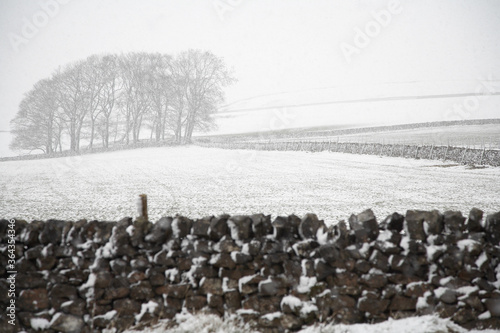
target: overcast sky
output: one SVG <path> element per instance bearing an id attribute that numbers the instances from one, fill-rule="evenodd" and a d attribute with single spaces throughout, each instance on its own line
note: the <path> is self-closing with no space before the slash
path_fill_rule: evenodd
<path id="1" fill-rule="evenodd" d="M 490 86 L 499 91 L 500 67 L 500 0 L 389 1 L 367 0 L 181 0 L 140 0 L 0 0 L 0 130 L 10 130 L 9 122 L 14 117 L 22 97 L 38 80 L 48 77 L 57 67 L 97 53 L 122 53 L 134 51 L 160 52 L 172 54 L 191 48 L 210 50 L 224 59 L 240 81 L 227 90 L 228 108 L 256 108 L 267 105 L 284 105 L 383 96 L 473 92 L 486 80 L 493 80 Z M 416 109 L 424 107 L 431 114 L 449 109 L 453 103 L 461 103 L 463 98 L 431 101 L 400 110 L 402 104 L 390 104 L 392 114 L 404 114 L 397 122 L 418 121 Z M 466 116 L 473 118 L 500 117 L 499 96 L 492 96 Z M 5 155 L 9 137 L 0 133 L 0 156 Z M 322 115 L 331 111 L 333 105 L 318 112 L 320 125 Z M 369 108 L 358 104 L 356 113 Z M 345 116 L 355 109 L 343 109 Z M 445 119 L 443 114 L 435 119 Z M 422 121 L 432 118 L 422 116 Z"/>

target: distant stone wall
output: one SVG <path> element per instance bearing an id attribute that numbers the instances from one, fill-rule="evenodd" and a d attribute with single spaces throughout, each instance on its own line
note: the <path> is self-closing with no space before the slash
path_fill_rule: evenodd
<path id="1" fill-rule="evenodd" d="M 318 322 L 354 323 L 377 322 L 388 319 L 436 313 L 466 327 L 500 327 L 500 212 L 483 218 L 483 212 L 474 208 L 466 219 L 460 212 L 407 211 L 405 216 L 395 213 L 381 221 L 377 221 L 371 210 L 351 216 L 347 224 L 343 222 L 328 228 L 315 215 L 310 214 L 301 219 L 295 216 L 271 218 L 263 215 L 241 216 L 222 216 L 193 220 L 183 217 L 163 218 L 155 223 L 127 218 L 117 222 L 80 221 L 70 222 L 53 220 L 32 222 L 0 220 L 1 255 L 0 303 L 5 310 L 10 299 L 4 297 L 12 287 L 12 278 L 7 267 L 9 256 L 7 247 L 10 225 L 15 232 L 15 271 L 15 326 L 7 324 L 9 311 L 1 311 L 1 332 L 16 332 L 21 328 L 29 332 L 39 329 L 49 332 L 101 332 L 105 327 L 120 331 L 135 325 L 139 327 L 151 324 L 162 318 L 172 318 L 183 310 L 220 315 L 233 314 L 240 316 L 263 332 L 293 331 Z"/>
<path id="2" fill-rule="evenodd" d="M 490 149 L 478 149 L 462 147 L 444 146 L 422 145 L 390 144 L 346 142 L 320 141 L 276 141 L 262 142 L 228 141 L 226 142 L 197 142 L 197 145 L 208 147 L 231 149 L 268 150 L 269 151 L 298 151 L 319 152 L 323 151 L 382 156 L 449 161 L 455 162 L 460 164 L 500 166 L 500 150 Z"/>

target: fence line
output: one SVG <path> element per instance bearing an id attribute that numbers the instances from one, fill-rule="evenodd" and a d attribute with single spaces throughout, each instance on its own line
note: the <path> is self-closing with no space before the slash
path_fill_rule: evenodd
<path id="1" fill-rule="evenodd" d="M 323 151 L 385 156 L 410 158 L 419 159 L 444 160 L 456 162 L 461 164 L 500 166 L 500 150 L 476 149 L 472 148 L 448 146 L 422 145 L 394 144 L 367 143 L 320 141 L 268 141 L 266 142 L 198 142 L 197 145 L 205 147 L 229 149 L 242 149 L 276 151 L 300 151 L 319 152 Z"/>

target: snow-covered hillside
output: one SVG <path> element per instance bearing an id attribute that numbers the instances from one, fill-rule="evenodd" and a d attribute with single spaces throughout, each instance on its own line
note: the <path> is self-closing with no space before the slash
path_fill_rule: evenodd
<path id="1" fill-rule="evenodd" d="M 154 221 L 163 216 L 182 214 L 192 218 L 225 213 L 238 214 L 264 213 L 273 215 L 294 213 L 300 216 L 313 211 L 329 225 L 371 207 L 380 218 L 395 211 L 403 213 L 408 209 L 460 210 L 466 214 L 474 206 L 488 213 L 499 211 L 500 183 L 500 168 L 470 169 L 464 166 L 450 166 L 442 162 L 324 152 L 320 153 L 248 151 L 213 149 L 192 147 L 153 148 L 43 160 L 1 162 L 0 167 L 0 211 L 3 218 L 42 219 L 82 219 L 116 220 L 126 216 L 136 216 L 136 197 L 142 193 L 147 193 L 150 219 Z"/>

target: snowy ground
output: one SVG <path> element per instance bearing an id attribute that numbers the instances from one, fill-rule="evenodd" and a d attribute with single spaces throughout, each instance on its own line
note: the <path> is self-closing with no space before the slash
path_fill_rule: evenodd
<path id="1" fill-rule="evenodd" d="M 466 214 L 474 206 L 488 213 L 500 211 L 500 168 L 470 169 L 464 166 L 453 166 L 437 161 L 418 160 L 336 153 L 278 152 L 211 149 L 193 147 L 153 148 L 43 160 L 0 162 L 0 216 L 5 218 L 42 219 L 54 218 L 75 220 L 80 218 L 106 220 L 116 220 L 126 216 L 137 216 L 135 204 L 138 194 L 147 193 L 151 221 L 163 216 L 179 214 L 194 217 L 225 213 L 236 214 L 264 213 L 273 215 L 294 213 L 300 216 L 308 212 L 314 212 L 328 224 L 348 218 L 351 213 L 357 213 L 371 207 L 380 219 L 395 211 L 403 213 L 408 209 L 460 210 Z"/>
<path id="2" fill-rule="evenodd" d="M 395 320 L 390 320 L 377 324 L 333 325 L 335 324 L 313 326 L 303 329 L 298 333 L 441 333 L 450 332 L 459 333 L 472 332 L 490 333 L 499 332 L 496 330 L 467 330 L 455 324 L 448 319 L 444 319 L 434 316 L 424 316 Z M 165 324 L 160 324 L 156 327 L 137 331 L 129 330 L 124 333 L 190 333 L 194 332 L 203 333 L 256 333 L 256 332 L 234 321 L 223 321 L 217 317 L 212 315 L 201 315 L 179 314 L 174 321 L 177 325 L 172 328 L 165 328 Z"/>

